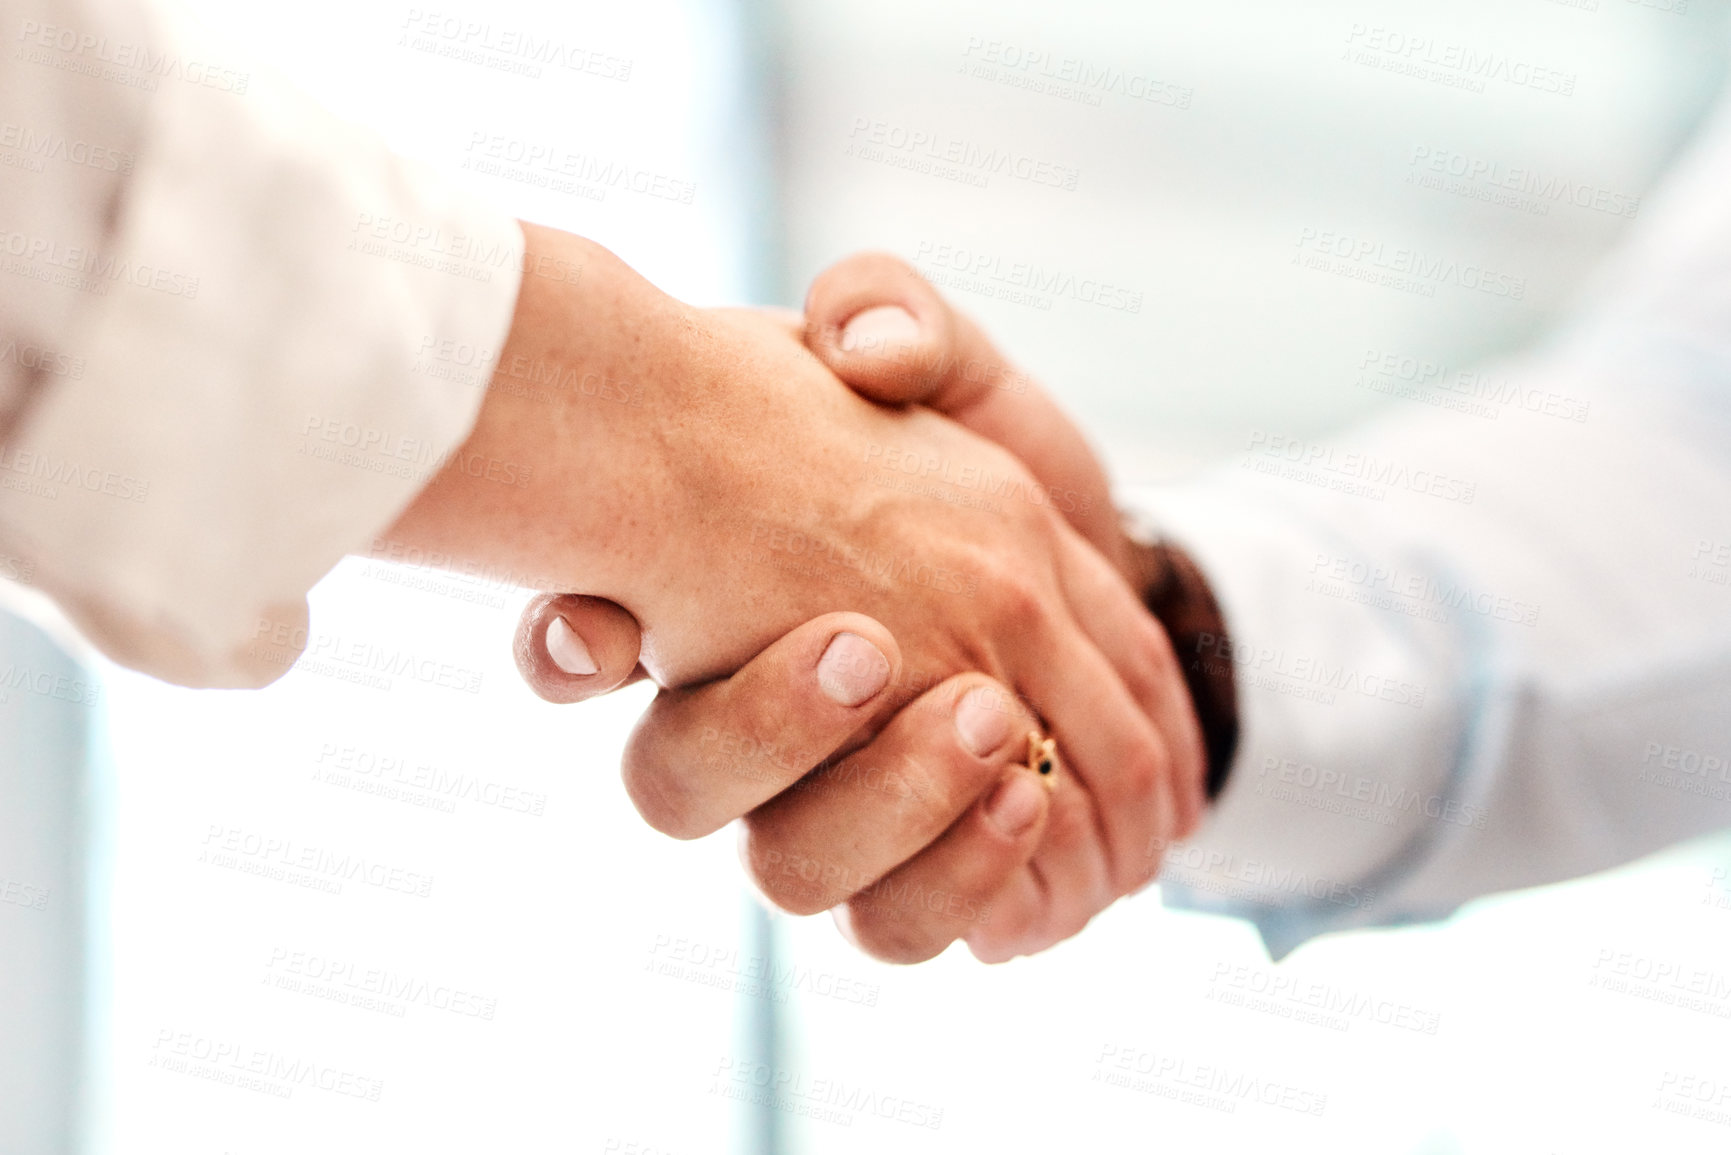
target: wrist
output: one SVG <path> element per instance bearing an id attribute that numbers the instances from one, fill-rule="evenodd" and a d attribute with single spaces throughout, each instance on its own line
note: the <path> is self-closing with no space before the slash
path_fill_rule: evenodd
<path id="1" fill-rule="evenodd" d="M 485 568 L 519 584 L 558 589 L 608 590 L 614 583 L 610 569 L 617 551 L 607 548 L 622 524 L 641 523 L 642 508 L 665 486 L 667 470 L 658 466 L 645 392 L 679 344 L 687 308 L 656 289 L 606 249 L 578 236 L 524 223 L 525 257 L 512 323 L 471 430 L 389 532 L 388 537 L 464 565 Z"/>
<path id="2" fill-rule="evenodd" d="M 1127 525 L 1124 535 L 1128 560 L 1125 571 L 1139 598 L 1166 631 L 1180 666 L 1203 737 L 1207 758 L 1205 786 L 1208 799 L 1213 802 L 1224 788 L 1238 743 L 1239 721 L 1232 661 L 1212 660 L 1211 654 L 1230 653 L 1226 622 L 1203 573 L 1193 560 L 1176 545 L 1141 528 Z"/>

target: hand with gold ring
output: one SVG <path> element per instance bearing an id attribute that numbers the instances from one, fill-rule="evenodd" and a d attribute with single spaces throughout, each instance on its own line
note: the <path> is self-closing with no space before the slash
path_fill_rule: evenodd
<path id="1" fill-rule="evenodd" d="M 1161 864 L 1156 849 L 1192 831 L 1202 811 L 1202 769 L 1195 718 L 1170 644 L 1125 581 L 1132 565 L 1103 474 L 1074 424 L 912 269 L 891 257 L 853 257 L 821 275 L 807 299 L 806 344 L 848 384 L 876 400 L 930 404 L 1016 453 L 1108 563 L 1077 574 L 1071 598 L 1114 620 L 1138 623 L 1111 654 L 1152 731 L 1053 723 L 1042 703 L 1018 696 L 984 673 L 954 675 L 926 688 L 919 671 L 902 670 L 895 639 L 868 617 L 832 614 L 798 627 L 728 678 L 658 697 L 626 752 L 626 775 L 684 793 L 727 779 L 787 780 L 791 783 L 744 814 L 742 855 L 765 897 L 796 914 L 832 908 L 842 932 L 874 957 L 906 963 L 930 958 L 959 937 L 985 962 L 1036 952 L 1074 934 L 1106 906 L 1148 884 Z M 518 639 L 520 667 L 542 696 L 570 702 L 639 677 L 631 615 L 598 600 L 543 596 L 526 612 Z M 863 739 L 860 718 L 887 690 L 912 684 L 923 692 Z M 1082 769 L 1061 763 L 1060 748 L 1087 752 Z M 573 663 L 571 639 L 587 652 Z"/>

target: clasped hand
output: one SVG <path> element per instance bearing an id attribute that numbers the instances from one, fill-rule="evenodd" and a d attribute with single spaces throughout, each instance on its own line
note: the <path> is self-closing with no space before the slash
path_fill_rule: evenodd
<path id="1" fill-rule="evenodd" d="M 628 743 L 622 773 L 631 798 L 651 826 L 679 838 L 699 837 L 742 818 L 744 862 L 766 898 L 794 914 L 833 909 L 843 933 L 874 957 L 910 963 L 934 956 L 959 937 L 985 962 L 1038 951 L 1079 931 L 1093 915 L 1155 877 L 1161 847 L 1192 829 L 1201 811 L 1204 764 L 1200 736 L 1169 641 L 1124 580 L 1124 547 L 1102 473 L 1073 425 L 911 269 L 889 257 L 854 257 L 814 283 L 804 316 L 691 309 L 658 293 L 599 250 L 579 257 L 611 279 L 612 318 L 570 284 L 526 285 L 506 356 L 577 360 L 643 386 L 643 406 L 565 406 L 553 422 L 573 491 L 591 496 L 569 509 L 479 508 L 531 538 L 525 551 L 560 552 L 545 539 L 563 526 L 567 569 L 551 579 L 586 596 L 544 595 L 528 607 L 516 641 L 520 668 L 539 694 L 573 702 L 648 676 L 662 687 Z M 1050 791 L 1026 765 L 1030 731 L 1055 737 L 1062 764 Z M 629 318 L 632 341 L 607 343 L 552 321 L 575 316 L 601 327 Z M 575 243 L 575 238 L 529 229 L 531 248 Z M 508 421 L 502 435 L 522 441 L 526 430 Z"/>

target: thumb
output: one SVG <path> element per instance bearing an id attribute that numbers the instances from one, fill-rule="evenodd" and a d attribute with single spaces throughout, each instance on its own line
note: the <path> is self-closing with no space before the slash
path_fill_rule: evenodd
<path id="1" fill-rule="evenodd" d="M 949 412 L 972 398 L 954 396 L 956 384 L 965 379 L 955 362 L 958 349 L 957 316 L 935 289 L 915 269 L 893 255 L 867 252 L 846 257 L 820 274 L 809 288 L 805 308 L 807 347 L 841 380 L 862 395 L 884 403 L 920 403 Z"/>
<path id="2" fill-rule="evenodd" d="M 1119 523 L 1106 474 L 1078 425 L 1035 383 L 1015 366 L 970 318 L 953 308 L 918 271 L 894 255 L 864 252 L 845 258 L 818 275 L 807 294 L 806 345 L 841 381 L 864 396 L 885 403 L 919 403 L 940 412 L 1019 457 L 1041 485 L 1041 492 L 1026 495 L 1031 502 L 1048 503 L 1128 578 L 1134 571 L 1132 553 Z"/>
<path id="3" fill-rule="evenodd" d="M 517 667 L 532 691 L 549 702 L 569 704 L 600 696 L 647 676 L 638 662 L 642 631 L 633 616 L 615 603 L 601 598 L 566 594 L 540 594 L 527 605 L 520 620 L 513 646 Z"/>

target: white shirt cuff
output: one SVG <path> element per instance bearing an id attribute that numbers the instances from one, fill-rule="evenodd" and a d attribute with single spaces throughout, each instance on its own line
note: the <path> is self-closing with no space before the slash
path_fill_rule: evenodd
<path id="1" fill-rule="evenodd" d="M 1228 637 L 1202 640 L 1196 652 L 1178 654 L 1181 663 L 1231 664 L 1241 726 L 1239 744 L 1227 783 L 1194 838 L 1168 849 L 1161 878 L 1163 898 L 1171 905 L 1231 914 L 1253 920 L 1277 957 L 1321 931 L 1384 921 L 1378 877 L 1417 851 L 1445 809 L 1460 808 L 1449 795 L 1450 751 L 1459 723 L 1449 649 L 1358 602 L 1318 592 L 1339 559 L 1353 552 L 1298 510 L 1228 473 L 1182 489 L 1136 495 L 1132 500 L 1202 569 L 1221 608 Z"/>

